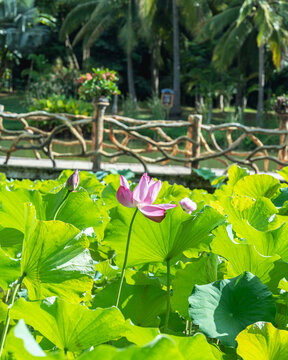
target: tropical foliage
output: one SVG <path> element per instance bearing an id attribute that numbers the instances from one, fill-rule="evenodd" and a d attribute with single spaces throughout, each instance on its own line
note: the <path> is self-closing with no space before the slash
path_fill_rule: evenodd
<path id="1" fill-rule="evenodd" d="M 78 73 L 91 73 L 92 69 L 100 67 L 114 69 L 119 75 L 119 88 L 124 96 L 128 95 L 135 109 L 135 99 L 142 101 L 159 94 L 159 88 L 174 88 L 174 114 L 180 113 L 180 105 L 192 106 L 204 115 L 208 122 L 212 121 L 212 111 L 217 105 L 223 112 L 225 107 L 234 106 L 238 121 L 242 118 L 246 105 L 258 110 L 258 124 L 263 110 L 271 110 L 276 97 L 287 93 L 287 26 L 288 22 L 286 1 L 248 1 L 241 0 L 217 1 L 203 0 L 199 1 L 173 0 L 160 1 L 144 0 L 123 0 L 119 1 L 87 0 L 79 2 L 70 0 L 52 1 L 45 0 L 29 1 L 16 0 L 11 1 L 5 0 L 0 3 L 1 40 L 0 57 L 1 84 L 6 88 L 33 90 L 36 85 L 41 94 L 42 70 L 38 69 L 36 56 L 45 58 L 53 78 L 58 76 L 53 67 L 57 58 L 62 60 L 64 67 L 74 69 Z"/>
<path id="2" fill-rule="evenodd" d="M 288 185 L 268 175 L 249 175 L 246 170 L 233 165 L 229 170 L 228 181 L 212 194 L 199 190 L 149 180 L 146 188 L 144 176 L 134 192 L 135 185 L 122 178 L 120 187 L 119 175 L 97 173 L 98 177 L 88 172 L 75 173 L 71 176 L 71 171 L 64 171 L 56 181 L 7 180 L 2 173 L 0 185 L 0 271 L 1 300 L 0 305 L 1 355 L 3 359 L 35 359 L 43 356 L 52 359 L 97 359 L 102 356 L 111 359 L 162 359 L 164 354 L 169 359 L 240 359 L 247 360 L 264 357 L 280 360 L 288 358 L 288 288 L 286 279 L 288 268 L 287 221 Z M 134 222 L 130 229 L 130 246 L 119 302 L 116 306 L 128 232 L 133 217 Z M 151 217 L 152 206 L 158 209 L 168 204 L 170 209 L 160 219 Z M 288 167 L 278 173 L 288 181 Z M 148 197 L 154 205 L 143 205 Z M 140 209 L 136 216 L 132 205 Z"/>

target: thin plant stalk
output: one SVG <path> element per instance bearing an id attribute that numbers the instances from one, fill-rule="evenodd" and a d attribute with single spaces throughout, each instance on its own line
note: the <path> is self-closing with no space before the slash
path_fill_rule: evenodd
<path id="1" fill-rule="evenodd" d="M 170 312 L 170 260 L 167 260 L 167 294 L 167 304 L 166 313 L 164 329 L 166 332 L 168 329 L 169 320 Z"/>
<path id="2" fill-rule="evenodd" d="M 16 295 L 19 289 L 24 278 L 25 274 L 18 279 L 18 280 L 13 290 L 8 308 L 4 327 L 0 343 L 0 360 L 2 355 L 2 354 L 6 338 L 10 322 L 10 310 L 13 305 L 14 304 Z"/>
<path id="3" fill-rule="evenodd" d="M 60 210 L 63 206 L 64 203 L 67 199 L 70 193 L 70 191 L 68 190 L 64 198 L 60 204 L 58 208 L 55 213 L 53 220 L 56 220 L 58 214 Z"/>
<path id="4" fill-rule="evenodd" d="M 136 208 L 136 209 L 131 220 L 129 228 L 127 240 L 125 254 L 124 260 L 122 268 L 121 275 L 120 283 L 117 298 L 116 305 L 117 309 L 119 304 L 122 288 L 123 282 L 124 280 L 126 264 L 127 264 L 129 248 L 131 235 L 132 230 L 132 226 L 138 210 L 138 208 Z"/>

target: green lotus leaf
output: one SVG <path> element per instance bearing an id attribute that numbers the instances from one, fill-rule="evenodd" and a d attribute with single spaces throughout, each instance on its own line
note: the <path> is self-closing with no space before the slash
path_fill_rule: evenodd
<path id="1" fill-rule="evenodd" d="M 125 331 L 122 335 L 126 337 L 128 341 L 135 344 L 139 346 L 143 346 L 151 341 L 156 338 L 156 336 L 160 335 L 160 331 L 158 328 L 137 326 L 132 323 L 131 320 L 126 320 L 125 327 Z"/>
<path id="2" fill-rule="evenodd" d="M 180 315 L 184 317 L 188 320 L 190 319 L 189 317 L 188 308 L 189 306 L 188 299 L 191 294 L 195 284 L 202 285 L 207 284 L 213 282 L 217 280 L 217 272 L 218 260 L 216 255 L 212 254 L 203 254 L 201 258 L 193 259 L 191 263 L 185 264 L 185 268 L 177 271 L 174 279 L 172 283 L 173 292 L 173 296 L 171 298 L 171 305 L 174 310 L 180 313 Z"/>
<path id="3" fill-rule="evenodd" d="M 111 266 L 110 262 L 112 261 L 108 260 L 104 260 L 106 261 L 102 261 L 95 265 L 95 270 L 102 274 L 105 278 L 110 280 L 118 276 L 118 272 L 119 273 L 117 268 Z"/>
<path id="4" fill-rule="evenodd" d="M 185 188 L 184 186 L 176 184 L 171 185 L 166 181 L 164 182 L 163 182 L 162 186 L 155 203 L 171 203 L 169 202 L 177 203 L 182 199 L 186 197 L 190 197 L 191 191 L 189 188 Z"/>
<path id="5" fill-rule="evenodd" d="M 27 360 L 43 359 L 43 357 L 50 359 L 41 348 L 36 341 L 28 329 L 23 319 L 21 319 L 16 325 L 9 333 L 6 340 L 3 355 L 3 360 L 9 359 L 22 360 L 24 359 Z"/>
<path id="6" fill-rule="evenodd" d="M 288 281 L 285 279 L 281 279 L 279 282 L 279 283 L 278 287 L 283 290 L 287 292 L 288 292 Z"/>
<path id="7" fill-rule="evenodd" d="M 286 238 L 288 227 L 288 223 L 276 215 L 273 209 L 274 206 L 269 199 L 260 198 L 256 201 L 246 197 L 236 197 L 232 198 L 224 197 L 221 200 L 221 204 L 228 216 L 228 220 L 232 225 L 233 230 L 237 233 L 238 237 L 243 238 L 250 244 L 254 245 L 257 251 L 264 256 L 271 256 L 278 254 L 283 260 L 288 261 L 288 248 Z"/>
<path id="8" fill-rule="evenodd" d="M 184 360 L 182 355 L 174 341 L 170 338 L 164 335 L 159 335 L 155 340 L 149 343 L 142 347 L 135 346 L 131 346 L 122 350 L 108 345 L 102 345 L 94 349 L 94 350 L 79 357 L 79 360 L 98 360 L 102 358 L 100 357 L 110 360 L 147 360 L 151 359 L 155 360 L 162 359 L 164 355 L 166 360 Z"/>
<path id="9" fill-rule="evenodd" d="M 226 355 L 219 350 L 219 348 L 207 342 L 207 341 L 204 335 L 200 333 L 198 333 L 191 337 L 182 337 L 170 335 L 170 336 L 176 343 L 184 359 L 199 360 L 219 360 L 223 359 L 227 360 L 230 359 L 230 356 Z"/>
<path id="10" fill-rule="evenodd" d="M 0 196 L 0 226 L 7 228 L 13 228 L 19 230 L 20 232 L 24 232 L 24 203 L 32 203 L 35 207 L 38 220 L 44 220 L 45 218 L 44 208 L 42 206 L 42 198 L 39 192 L 31 190 L 21 189 L 13 191 L 10 191 L 6 189 L 1 189 Z"/>
<path id="11" fill-rule="evenodd" d="M 6 253 L 12 257 L 16 257 L 22 250 L 23 239 L 24 235 L 23 232 L 13 228 L 8 228 L 0 226 L 0 246 Z"/>
<path id="12" fill-rule="evenodd" d="M 200 328 L 207 336 L 218 339 L 225 345 L 232 346 L 236 346 L 235 338 L 244 328 L 253 323 L 259 321 L 263 321 L 274 322 L 276 309 L 272 294 L 264 284 L 255 276 L 248 272 L 234 278 L 219 281 L 206 285 L 195 285 L 192 295 L 189 298 L 189 314 L 195 324 L 199 325 Z"/>
<path id="13" fill-rule="evenodd" d="M 243 241 L 240 241 L 234 238 L 231 225 L 223 225 L 212 231 L 215 236 L 211 244 L 211 248 L 214 253 L 219 255 L 229 261 L 227 277 L 233 277 L 243 273 L 245 271 L 249 271 L 255 275 L 265 284 L 272 290 L 276 290 L 280 279 L 281 279 L 288 270 L 288 264 L 280 260 L 280 255 L 267 256 L 263 256 L 255 249 L 254 245 L 248 244 Z"/>
<path id="14" fill-rule="evenodd" d="M 238 343 L 237 354 L 241 356 L 243 359 L 248 360 L 262 359 L 265 360 L 286 360 L 288 353 L 288 331 L 284 330 L 278 330 L 270 323 L 258 322 L 254 324 L 249 326 L 238 335 L 236 339 Z"/>
<path id="15" fill-rule="evenodd" d="M 89 196 L 88 192 L 84 189 L 78 190 L 80 191 L 70 192 L 57 214 L 56 220 L 60 220 L 64 222 L 69 223 L 81 230 L 85 230 L 86 228 L 93 227 L 98 236 L 99 239 L 103 239 L 104 229 L 109 219 L 107 212 L 100 207 L 97 202 L 93 201 Z M 56 194 L 48 194 L 43 197 L 43 204 L 46 208 L 46 220 L 53 220 L 56 212 L 65 197 L 68 189 L 64 188 Z"/>
<path id="16" fill-rule="evenodd" d="M 192 216 L 187 214 L 179 207 L 168 211 L 164 220 L 159 224 L 148 219 L 139 212 L 136 216 L 132 229 L 130 246 L 127 267 L 154 262 L 163 262 L 175 258 L 180 257 L 183 252 L 188 249 L 193 249 L 197 251 L 209 250 L 208 246 L 212 239 L 211 230 L 223 222 L 224 218 L 215 210 L 210 207 L 206 207 L 200 212 Z M 134 210 L 120 205 L 110 211 L 111 219 L 105 230 L 105 238 L 104 243 L 116 251 L 117 259 L 117 264 L 122 264 L 124 256 L 126 240 L 129 227 Z"/>
<path id="17" fill-rule="evenodd" d="M 9 285 L 19 278 L 21 274 L 20 273 L 20 260 L 14 259 L 10 257 L 0 248 L 0 286 L 3 290 L 7 290 Z"/>
<path id="18" fill-rule="evenodd" d="M 5 321 L 7 316 L 8 306 L 8 305 L 1 301 L 0 302 L 0 323 Z"/>
<path id="19" fill-rule="evenodd" d="M 15 319 L 19 319 L 23 318 L 26 323 L 38 331 L 61 350 L 77 353 L 89 348 L 106 342 L 115 339 L 120 338 L 122 333 L 125 332 L 125 322 L 123 316 L 120 311 L 116 308 L 90 310 L 83 306 L 78 304 L 72 304 L 57 298 L 50 298 L 42 301 L 28 302 L 21 298 L 15 302 L 11 310 L 11 317 Z"/>
<path id="20" fill-rule="evenodd" d="M 142 347 L 134 346 L 124 349 L 117 349 L 114 347 L 107 345 L 102 345 L 95 348 L 94 350 L 79 357 L 79 360 L 92 360 L 101 359 L 101 357 L 105 357 L 105 359 L 114 360 L 146 360 L 148 359 L 159 360 L 163 359 L 163 355 L 167 360 L 184 360 L 188 359 L 195 360 L 228 360 L 233 358 L 228 355 L 223 354 L 216 346 L 209 344 L 203 334 L 197 334 L 192 337 L 184 337 L 170 336 L 162 334 L 157 336 L 154 340 Z"/>
<path id="21" fill-rule="evenodd" d="M 45 194 L 52 191 L 59 191 L 59 190 L 62 186 L 62 184 L 57 180 L 37 180 L 33 181 L 28 179 L 24 179 L 22 180 L 15 180 L 11 181 L 8 185 L 9 189 L 14 191 L 15 190 L 20 189 L 35 190 L 39 191 L 41 194 Z"/>
<path id="22" fill-rule="evenodd" d="M 234 187 L 238 181 L 246 176 L 250 175 L 249 174 L 248 170 L 240 167 L 235 164 L 234 164 L 229 168 L 228 173 L 228 179 L 227 184 L 223 184 L 220 188 L 215 191 L 215 196 L 216 194 L 217 198 L 221 198 L 223 196 L 232 196 L 234 188 Z"/>
<path id="23" fill-rule="evenodd" d="M 166 309 L 166 293 L 160 286 L 148 285 L 131 285 L 124 282 L 122 289 L 120 300 L 119 307 L 126 319 L 131 319 L 134 324 L 138 326 L 153 327 L 158 327 L 160 323 L 159 315 L 164 314 Z M 120 282 L 120 280 L 108 285 L 94 297 L 92 308 L 112 306 L 115 305 Z"/>
<path id="24" fill-rule="evenodd" d="M 284 292 L 282 291 L 277 297 L 275 301 L 276 303 L 276 313 L 275 324 L 279 329 L 283 329 L 287 330 L 288 320 L 288 292 Z"/>
<path id="25" fill-rule="evenodd" d="M 288 166 L 285 166 L 287 167 L 283 167 L 280 171 L 279 169 L 278 172 L 283 178 L 287 183 L 288 181 Z"/>
<path id="26" fill-rule="evenodd" d="M 29 297 L 32 300 L 42 299 L 50 296 L 57 295 L 67 299 L 71 302 L 80 302 L 84 292 L 89 292 L 92 286 L 95 272 L 93 262 L 88 249 L 89 243 L 86 236 L 73 226 L 59 221 L 40 221 L 36 219 L 34 206 L 30 205 L 26 205 L 26 213 L 25 232 L 21 265 L 21 272 L 24 276 L 24 282 L 27 288 Z"/>
<path id="27" fill-rule="evenodd" d="M 280 182 L 274 177 L 270 175 L 264 174 L 259 175 L 258 174 L 254 175 L 246 176 L 238 181 L 234 187 L 234 195 L 242 195 L 250 197 L 254 199 L 258 199 L 260 197 L 272 198 L 276 194 L 280 187 Z"/>

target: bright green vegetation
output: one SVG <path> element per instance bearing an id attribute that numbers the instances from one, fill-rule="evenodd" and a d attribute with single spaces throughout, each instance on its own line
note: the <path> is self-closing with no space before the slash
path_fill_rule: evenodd
<path id="1" fill-rule="evenodd" d="M 0 300 L 1 359 L 37 359 L 44 356 L 49 359 L 163 359 L 221 360 L 252 359 L 286 360 L 288 353 L 288 287 L 287 283 L 288 263 L 288 185 L 268 175 L 248 175 L 246 170 L 233 165 L 229 170 L 228 181 L 211 194 L 203 190 L 195 190 L 164 182 L 156 203 L 177 203 L 186 196 L 197 203 L 197 210 L 190 216 L 179 207 L 167 211 L 165 219 L 160 223 L 153 222 L 138 212 L 133 223 L 130 247 L 123 286 L 118 307 L 115 308 L 129 225 L 135 210 L 123 206 L 116 200 L 116 192 L 119 186 L 119 175 L 107 175 L 100 181 L 93 173 L 81 172 L 79 187 L 68 195 L 65 184 L 72 171 L 65 170 L 57 180 L 41 181 L 8 181 L 4 174 L 0 175 Z M 278 173 L 288 181 L 288 167 Z M 169 263 L 170 275 L 167 279 L 166 263 Z M 169 282 L 170 293 L 166 291 Z"/>

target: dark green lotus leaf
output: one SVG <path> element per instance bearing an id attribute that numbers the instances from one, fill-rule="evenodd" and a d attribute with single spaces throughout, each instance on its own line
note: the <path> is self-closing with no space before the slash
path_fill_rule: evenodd
<path id="1" fill-rule="evenodd" d="M 232 346 L 236 346 L 235 337 L 247 326 L 258 321 L 265 321 L 274 322 L 276 309 L 274 300 L 271 293 L 265 285 L 255 276 L 248 272 L 232 279 L 222 280 L 206 285 L 195 286 L 191 296 L 189 298 L 189 314 L 195 324 L 199 325 L 200 328 L 207 336 L 218 339 L 225 345 Z"/>
<path id="2" fill-rule="evenodd" d="M 238 335 L 236 339 L 238 343 L 237 354 L 241 356 L 243 359 L 248 360 L 264 359 L 271 360 L 287 360 L 288 352 L 288 330 L 278 330 L 270 323 L 258 322 L 254 324 L 249 326 Z"/>
<path id="3" fill-rule="evenodd" d="M 21 298 L 15 302 L 11 310 L 11 317 L 15 319 L 19 319 L 23 318 L 26 323 L 38 331 L 61 350 L 77 353 L 108 341 L 119 338 L 125 333 L 125 321 L 123 316 L 119 310 L 115 307 L 103 309 L 90 310 L 79 304 L 72 304 L 56 298 L 51 298 L 41 301 L 28 302 Z"/>
<path id="4" fill-rule="evenodd" d="M 166 309 L 166 293 L 160 286 L 146 285 L 131 285 L 124 282 L 122 289 L 119 307 L 126 319 L 131 319 L 134 324 L 138 326 L 154 327 L 158 327 L 160 323 L 159 315 L 164 314 Z M 114 306 L 116 302 L 120 280 L 108 285 L 94 297 L 93 304 L 93 308 Z"/>

